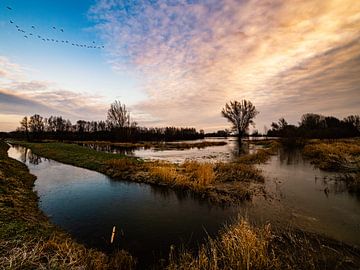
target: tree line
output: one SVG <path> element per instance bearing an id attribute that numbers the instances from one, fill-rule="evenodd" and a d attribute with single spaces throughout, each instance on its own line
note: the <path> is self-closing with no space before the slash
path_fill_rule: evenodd
<path id="1" fill-rule="evenodd" d="M 316 138 L 323 139 L 327 138 L 330 139 L 353 137 L 360 136 L 360 119 L 359 115 L 352 115 L 348 116 L 341 120 L 333 116 L 324 116 L 320 114 L 308 113 L 301 116 L 300 121 L 297 126 L 289 124 L 284 118 L 280 118 L 278 122 L 274 122 L 271 124 L 271 128 L 267 133 L 268 136 L 283 137 Z"/>
<path id="2" fill-rule="evenodd" d="M 116 101 L 110 105 L 107 114 L 107 119 L 104 121 L 91 121 L 79 120 L 73 125 L 70 120 L 65 119 L 60 116 L 53 116 L 45 118 L 37 114 L 30 117 L 25 116 L 20 123 L 20 127 L 14 132 L 9 133 L 11 137 L 26 138 L 29 140 L 52 139 L 59 140 L 95 140 L 128 141 L 189 140 L 204 138 L 205 135 L 203 130 L 198 131 L 194 128 L 179 128 L 175 127 L 153 128 L 139 127 L 135 121 L 131 121 L 130 113 L 127 109 L 125 105 L 118 101 Z M 351 115 L 341 120 L 332 116 L 324 116 L 319 114 L 307 113 L 302 116 L 298 125 L 290 125 L 284 118 L 280 118 L 277 122 L 272 122 L 270 131 L 266 127 L 265 136 L 290 138 L 326 138 L 330 139 L 352 137 L 360 136 L 360 119 L 359 115 Z M 231 101 L 225 105 L 221 112 L 222 116 L 226 118 L 232 125 L 232 133 L 226 129 L 225 130 L 206 134 L 208 136 L 221 136 L 226 137 L 231 135 L 236 135 L 239 139 L 240 144 L 242 138 L 249 135 L 248 133 L 250 125 L 255 126 L 254 119 L 259 112 L 251 102 L 247 100 Z M 256 131 L 254 135 L 258 136 L 262 135 Z"/>
<path id="3" fill-rule="evenodd" d="M 123 103 L 116 101 L 110 105 L 107 114 L 107 120 L 93 121 L 78 120 L 74 124 L 68 119 L 66 119 L 61 116 L 52 116 L 46 118 L 38 114 L 35 114 L 29 117 L 25 116 L 21 121 L 16 131 L 10 133 L 10 137 L 21 138 L 25 138 L 28 140 L 41 140 L 45 139 L 64 140 L 99 140 L 122 141 L 133 141 L 186 140 L 200 139 L 204 137 L 204 131 L 199 132 L 194 128 L 160 127 L 148 128 L 139 126 L 136 122 L 131 120 L 130 113 Z"/>

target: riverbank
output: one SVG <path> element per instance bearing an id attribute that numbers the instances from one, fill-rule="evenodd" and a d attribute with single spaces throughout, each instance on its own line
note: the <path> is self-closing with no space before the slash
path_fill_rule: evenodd
<path id="1" fill-rule="evenodd" d="M 255 153 L 245 155 L 233 162 L 227 163 L 223 163 L 219 162 L 215 164 L 207 163 L 201 163 L 194 161 L 187 161 L 179 165 L 166 162 L 152 162 L 117 154 L 108 153 L 94 150 L 74 144 L 70 144 L 57 142 L 39 143 L 25 142 L 12 142 L 31 149 L 34 154 L 55 160 L 64 163 L 97 171 L 116 179 L 145 183 L 190 191 L 210 200 L 216 202 L 235 202 L 250 199 L 253 194 L 263 192 L 262 183 L 264 180 L 260 170 L 255 168 L 255 164 L 264 162 L 274 153 L 279 145 L 275 142 L 266 142 L 266 148 L 257 150 Z"/>
<path id="2" fill-rule="evenodd" d="M 345 182 L 349 191 L 360 194 L 360 138 L 355 139 L 329 140 L 311 140 L 304 146 L 303 153 L 315 166 L 323 170 L 337 172 L 340 174 L 336 179 L 337 180 Z"/>
<path id="3" fill-rule="evenodd" d="M 71 239 L 70 236 L 49 222 L 48 218 L 38 209 L 38 198 L 36 193 L 32 189 L 36 177 L 30 173 L 27 167 L 22 163 L 8 157 L 7 152 L 9 146 L 0 140 L 0 265 L 5 269 L 117 269 L 133 269 L 135 265 L 135 260 L 131 255 L 124 251 L 118 251 L 109 256 L 101 252 L 87 248 Z"/>

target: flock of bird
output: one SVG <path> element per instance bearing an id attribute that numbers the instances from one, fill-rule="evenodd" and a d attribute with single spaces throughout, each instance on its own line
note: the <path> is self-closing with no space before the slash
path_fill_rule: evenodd
<path id="1" fill-rule="evenodd" d="M 10 24 L 14 25 L 18 32 L 24 34 L 23 38 L 27 39 L 32 38 L 36 38 L 45 42 L 63 43 L 64 44 L 73 46 L 77 47 L 93 49 L 100 49 L 104 48 L 104 45 L 99 45 L 94 41 L 92 41 L 92 44 L 83 44 L 76 42 L 70 41 L 68 40 L 51 38 L 36 34 L 37 30 L 37 27 L 33 25 L 30 28 L 30 30 L 26 31 L 17 24 L 13 20 L 9 20 Z M 58 32 L 64 33 L 64 29 L 53 26 L 51 29 L 54 31 L 60 31 Z M 9 6 L 5 7 L 10 11 L 14 10 L 13 9 L 13 8 Z"/>

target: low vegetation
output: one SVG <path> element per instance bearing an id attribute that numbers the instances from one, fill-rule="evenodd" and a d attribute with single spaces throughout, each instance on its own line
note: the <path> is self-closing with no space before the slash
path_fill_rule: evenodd
<path id="1" fill-rule="evenodd" d="M 87 248 L 82 245 L 75 242 L 65 233 L 50 223 L 49 221 L 38 208 L 38 197 L 32 190 L 33 185 L 36 177 L 30 173 L 27 167 L 22 163 L 7 157 L 8 144 L 0 141 L 0 264 L 3 269 L 133 269 L 135 265 L 135 259 L 125 251 L 117 251 L 113 255 L 109 256 L 101 252 Z"/>
<path id="2" fill-rule="evenodd" d="M 247 221 L 241 218 L 234 224 L 226 227 L 217 238 L 211 238 L 195 252 L 184 250 L 177 252 L 174 247 L 170 251 L 168 270 L 205 270 L 210 269 L 214 270 L 247 269 L 356 269 L 360 262 L 359 251 L 352 247 L 313 235 L 302 232 L 289 230 L 280 232 L 276 232 L 272 230 L 269 224 L 259 228 L 253 226 Z"/>
<path id="3" fill-rule="evenodd" d="M 317 141 L 313 141 L 306 145 L 303 152 L 305 156 L 311 159 L 311 162 L 321 169 L 330 171 L 347 172 L 360 172 L 360 139 L 349 139 L 347 140 Z"/>
<path id="4" fill-rule="evenodd" d="M 360 193 L 360 139 L 342 139 L 344 140 L 321 141 L 315 140 L 304 146 L 303 154 L 316 166 L 323 170 L 330 171 L 334 171 L 340 174 L 334 179 L 337 180 L 342 181 L 350 192 Z"/>

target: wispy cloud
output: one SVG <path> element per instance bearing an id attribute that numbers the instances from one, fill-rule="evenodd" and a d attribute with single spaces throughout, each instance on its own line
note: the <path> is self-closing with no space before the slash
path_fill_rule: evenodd
<path id="1" fill-rule="evenodd" d="M 90 9 L 90 15 L 97 23 L 97 27 L 108 46 L 109 57 L 114 68 L 120 70 L 135 68 L 143 74 L 143 88 L 149 98 L 134 107 L 138 111 L 151 116 L 154 123 L 184 125 L 195 125 L 199 127 L 218 128 L 227 123 L 219 117 L 221 108 L 227 100 L 246 98 L 252 100 L 257 106 L 261 113 L 258 117 L 259 128 L 281 116 L 288 117 L 291 122 L 298 120 L 301 114 L 309 111 L 343 116 L 350 113 L 359 113 L 360 93 L 360 59 L 360 2 L 349 0 L 286 1 L 278 0 L 271 1 L 255 0 L 241 1 L 231 0 L 189 1 L 138 1 L 131 5 L 124 1 L 100 0 Z"/>
<path id="2" fill-rule="evenodd" d="M 37 113 L 47 117 L 51 115 L 61 115 L 72 120 L 82 119 L 91 120 L 105 119 L 107 104 L 103 103 L 103 98 L 98 95 L 91 95 L 85 92 L 77 92 L 61 89 L 55 83 L 47 81 L 35 81 L 27 79 L 26 73 L 26 69 L 10 61 L 4 57 L 0 57 L 0 119 L 7 119 L 9 120 L 0 122 L 0 130 L 14 130 L 18 125 L 19 120 L 25 115 L 31 115 Z M 17 120 L 14 122 L 15 116 L 17 116 Z"/>

